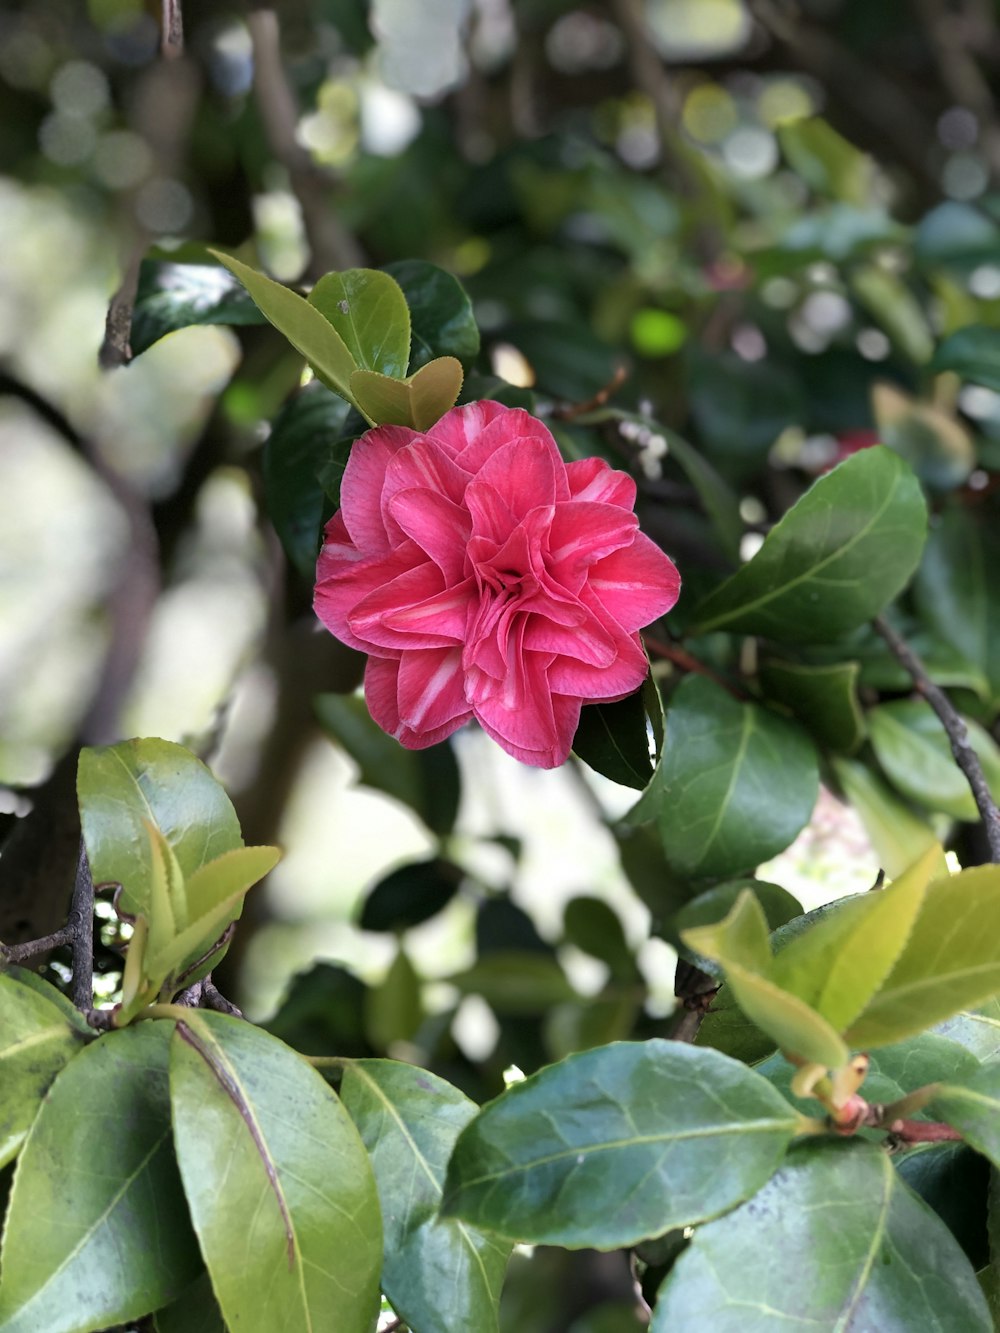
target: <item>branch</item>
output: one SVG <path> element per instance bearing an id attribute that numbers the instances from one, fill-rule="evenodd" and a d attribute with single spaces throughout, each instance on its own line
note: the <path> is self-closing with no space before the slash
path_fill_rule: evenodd
<path id="1" fill-rule="evenodd" d="M 956 762 L 968 781 L 985 828 L 993 863 L 1000 863 L 1000 811 L 994 801 L 978 758 L 969 742 L 966 726 L 946 694 L 932 682 L 922 661 L 899 634 L 893 629 L 883 617 L 879 616 L 872 622 L 875 630 L 885 641 L 895 658 L 911 676 L 917 692 L 923 695 L 944 726 Z"/>
<path id="2" fill-rule="evenodd" d="M 644 631 L 641 636 L 644 644 L 654 655 L 670 662 L 684 672 L 703 675 L 724 689 L 734 698 L 742 702 L 748 697 L 737 687 L 728 681 L 721 675 L 678 645 L 672 644 L 654 637 Z"/>
<path id="3" fill-rule="evenodd" d="M 162 0 L 161 45 L 161 54 L 168 59 L 175 58 L 183 54 L 184 46 L 183 18 L 180 0 Z"/>
<path id="4" fill-rule="evenodd" d="M 359 266 L 363 257 L 356 241 L 342 224 L 331 206 L 329 176 L 318 168 L 296 137 L 299 112 L 281 60 L 279 20 L 274 9 L 263 8 L 250 11 L 247 20 L 253 46 L 254 70 L 254 93 L 269 146 L 276 159 L 287 169 L 291 188 L 301 207 L 304 228 L 311 252 L 310 274 L 318 278 L 328 271 Z"/>
<path id="5" fill-rule="evenodd" d="M 67 928 L 72 931 L 72 988 L 71 997 L 75 1005 L 84 1013 L 93 1007 L 93 981 L 94 961 L 93 938 L 94 903 L 94 886 L 85 845 L 81 837 L 76 877 Z"/>

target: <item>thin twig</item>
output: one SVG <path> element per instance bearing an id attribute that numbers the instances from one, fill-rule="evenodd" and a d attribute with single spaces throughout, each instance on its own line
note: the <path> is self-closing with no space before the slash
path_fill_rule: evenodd
<path id="1" fill-rule="evenodd" d="M 85 846 L 81 838 L 76 876 L 68 923 L 72 933 L 72 986 L 71 997 L 75 1005 L 84 1013 L 93 1008 L 93 976 L 94 960 L 93 937 L 94 903 L 94 886 Z"/>
<path id="2" fill-rule="evenodd" d="M 917 691 L 926 699 L 944 726 L 955 760 L 969 784 L 986 832 L 992 863 L 1000 863 L 1000 811 L 993 799 L 978 757 L 970 745 L 965 724 L 947 696 L 931 679 L 922 661 L 906 642 L 880 615 L 873 622 L 874 629 L 884 639 L 893 655 L 910 675 Z"/>
<path id="3" fill-rule="evenodd" d="M 10 946 L 0 945 L 0 963 L 7 965 L 17 964 L 62 946 L 72 941 L 74 934 L 73 928 L 67 925 L 49 935 L 17 945 Z"/>
<path id="4" fill-rule="evenodd" d="M 891 1140 L 901 1144 L 931 1143 L 955 1141 L 963 1141 L 963 1135 L 951 1126 L 947 1124 L 937 1122 L 897 1119 L 887 1126 Z"/>
<path id="5" fill-rule="evenodd" d="M 616 368 L 609 382 L 592 397 L 584 402 L 563 404 L 553 409 L 551 416 L 559 420 L 570 421 L 604 407 L 626 380 L 629 374 L 625 366 L 620 364 Z"/>
<path id="6" fill-rule="evenodd" d="M 148 248 L 151 237 L 144 229 L 130 251 L 120 285 L 110 301 L 106 318 L 105 335 L 98 353 L 99 366 L 105 370 L 115 369 L 130 362 L 133 356 L 130 343 L 133 312 L 138 289 L 141 262 Z"/>
<path id="7" fill-rule="evenodd" d="M 654 655 L 669 661 L 683 671 L 703 675 L 724 689 L 733 697 L 742 702 L 748 697 L 737 687 L 711 668 L 678 645 L 671 644 L 643 632 L 642 637 L 644 644 Z"/>
<path id="8" fill-rule="evenodd" d="M 165 58 L 170 59 L 182 56 L 184 49 L 184 36 L 181 0 L 162 0 L 161 53 Z"/>

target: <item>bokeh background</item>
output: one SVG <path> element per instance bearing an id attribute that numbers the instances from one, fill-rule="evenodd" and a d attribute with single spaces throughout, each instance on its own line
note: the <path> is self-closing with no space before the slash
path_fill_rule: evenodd
<path id="1" fill-rule="evenodd" d="M 664 1030 L 673 1002 L 673 949 L 656 931 L 664 885 L 651 886 L 642 850 L 611 827 L 635 795 L 575 764 L 550 774 L 523 769 L 475 731 L 454 738 L 455 773 L 405 769 L 346 728 L 340 703 L 360 677 L 357 658 L 314 630 L 308 580 L 289 563 L 260 506 L 268 424 L 301 383 L 301 365 L 272 329 L 199 326 L 173 332 L 132 360 L 108 312 L 128 306 L 145 259 L 204 262 L 206 243 L 230 248 L 289 284 L 307 284 L 329 269 L 423 257 L 459 276 L 471 295 L 483 338 L 476 383 L 483 393 L 523 390 L 540 412 L 565 411 L 623 380 L 625 398 L 693 441 L 739 491 L 748 557 L 772 516 L 836 459 L 888 432 L 931 484 L 985 489 L 1000 460 L 1000 394 L 940 381 L 931 400 L 920 376 L 938 338 L 965 324 L 1000 325 L 999 29 L 993 0 L 423 0 L 288 0 L 274 8 L 206 0 L 179 7 L 135 0 L 7 0 L 0 11 L 0 826 L 0 939 L 27 937 L 59 924 L 75 848 L 72 777 L 78 746 L 149 734 L 190 744 L 228 785 L 249 842 L 281 842 L 287 855 L 253 903 L 219 980 L 251 1016 L 316 1049 L 387 1052 L 435 1066 L 479 1098 L 496 1092 L 509 1065 L 530 1069 L 581 1045 Z M 636 1327 L 623 1260 L 554 1255 L 531 1266 L 515 1258 L 504 1307 L 505 1328 L 593 1333 Z M 795 846 L 762 872 L 810 906 L 871 884 L 878 864 L 859 819 L 824 790 L 812 822 Z M 690 484 L 656 432 L 637 430 L 614 445 L 641 483 L 643 522 L 682 567 L 712 558 Z M 456 824 L 444 835 L 426 817 L 427 782 L 461 793 Z M 359 918 L 372 889 L 393 872 L 405 906 Z M 559 442 L 590 451 L 570 413 Z M 107 948 L 103 994 L 113 995 L 120 963 Z"/>

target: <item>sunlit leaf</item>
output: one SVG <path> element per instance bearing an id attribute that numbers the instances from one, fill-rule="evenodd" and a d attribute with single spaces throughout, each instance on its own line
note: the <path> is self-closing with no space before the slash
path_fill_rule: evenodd
<path id="1" fill-rule="evenodd" d="M 405 377 L 410 350 L 410 315 L 405 297 L 397 282 L 386 273 L 368 269 L 352 269 L 341 272 L 328 273 L 316 283 L 309 295 L 308 302 L 323 314 L 342 339 L 357 367 L 397 378 Z"/>

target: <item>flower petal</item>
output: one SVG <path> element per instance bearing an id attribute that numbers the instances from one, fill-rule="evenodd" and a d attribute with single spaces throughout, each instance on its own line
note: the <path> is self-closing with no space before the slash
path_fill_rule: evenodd
<path id="1" fill-rule="evenodd" d="M 496 415 L 456 458 L 459 465 L 472 474 L 477 474 L 500 448 L 511 445 L 521 446 L 530 440 L 539 443 L 552 456 L 560 476 L 559 499 L 569 498 L 568 484 L 565 480 L 565 467 L 550 431 L 541 421 L 521 409 L 504 408 L 501 415 Z"/>
<path id="2" fill-rule="evenodd" d="M 625 473 L 611 468 L 605 460 L 591 457 L 570 462 L 567 466 L 567 475 L 572 499 L 587 500 L 617 505 L 630 511 L 634 509 L 637 491 L 635 481 Z"/>
<path id="3" fill-rule="evenodd" d="M 471 532 L 471 522 L 467 509 L 435 491 L 425 488 L 414 488 L 396 493 L 389 503 L 390 514 L 403 532 L 417 543 L 439 567 L 448 583 L 463 579 L 467 545 Z"/>
<path id="4" fill-rule="evenodd" d="M 555 657 L 548 670 L 549 687 L 554 691 L 578 698 L 582 701 L 618 699 L 630 694 L 641 685 L 648 672 L 648 661 L 638 636 L 620 634 L 615 643 L 617 651 L 613 660 L 607 665 L 593 664 L 571 654 Z"/>
<path id="5" fill-rule="evenodd" d="M 632 546 L 612 553 L 591 568 L 587 586 L 625 631 L 631 632 L 650 624 L 673 607 L 680 593 L 680 575 L 674 564 L 645 534 L 638 532 Z"/>
<path id="6" fill-rule="evenodd" d="M 365 673 L 365 696 L 370 715 L 376 724 L 407 748 L 414 749 L 426 748 L 445 739 L 472 717 L 471 713 L 453 718 L 434 729 L 416 732 L 401 721 L 398 699 L 400 661 L 370 656 Z"/>
<path id="7" fill-rule="evenodd" d="M 436 731 L 449 724 L 459 725 L 472 715 L 465 694 L 465 678 L 461 666 L 461 647 L 446 649 L 429 649 L 404 653 L 400 661 L 397 685 L 397 699 L 401 723 L 415 734 Z"/>
<path id="8" fill-rule="evenodd" d="M 321 622 L 345 644 L 367 653 L 378 647 L 375 641 L 359 636 L 349 623 L 356 608 L 368 595 L 380 590 L 415 566 L 429 564 L 425 555 L 415 543 L 407 539 L 403 545 L 385 555 L 366 556 L 352 545 L 341 541 L 329 542 L 322 549 L 318 564 L 318 579 L 314 594 L 314 609 Z M 338 534 L 337 515 L 327 527 L 327 534 Z"/>
<path id="9" fill-rule="evenodd" d="M 624 547 L 631 547 L 638 529 L 638 521 L 635 515 L 611 504 L 588 501 L 572 501 L 554 506 L 549 535 L 549 569 L 556 578 L 561 578 L 563 571 L 569 576 Z"/>
<path id="10" fill-rule="evenodd" d="M 449 410 L 440 420 L 425 433 L 436 442 L 454 459 L 482 434 L 490 424 L 498 418 L 506 415 L 512 410 L 492 400 L 482 400 Z"/>
<path id="11" fill-rule="evenodd" d="M 396 543 L 390 542 L 381 513 L 381 496 L 387 468 L 394 456 L 419 436 L 407 427 L 383 426 L 367 432 L 357 440 L 351 450 L 341 483 L 341 514 L 348 533 L 356 545 L 368 554 L 384 554 Z"/>
<path id="12" fill-rule="evenodd" d="M 425 488 L 435 491 L 458 505 L 462 503 L 469 477 L 436 443 L 422 436 L 415 436 L 410 445 L 394 455 L 387 465 L 381 493 L 381 516 L 390 541 L 401 537 L 402 530 L 392 515 L 392 504 L 397 493 L 416 488 Z"/>
<path id="13" fill-rule="evenodd" d="M 425 559 L 422 564 L 405 570 L 374 588 L 354 605 L 348 615 L 349 630 L 359 639 L 380 647 L 406 650 L 443 647 L 462 642 L 465 634 L 468 605 L 475 592 L 472 579 L 457 587 L 447 588 L 440 570 L 433 562 Z"/>
<path id="14" fill-rule="evenodd" d="M 505 516 L 497 527 L 495 514 L 510 515 L 517 524 L 535 507 L 552 505 L 566 489 L 564 466 L 553 444 L 534 439 L 513 441 L 497 449 L 480 470 L 466 492 L 466 501 L 472 515 L 474 532 L 502 542 L 509 536 L 511 528 Z"/>

